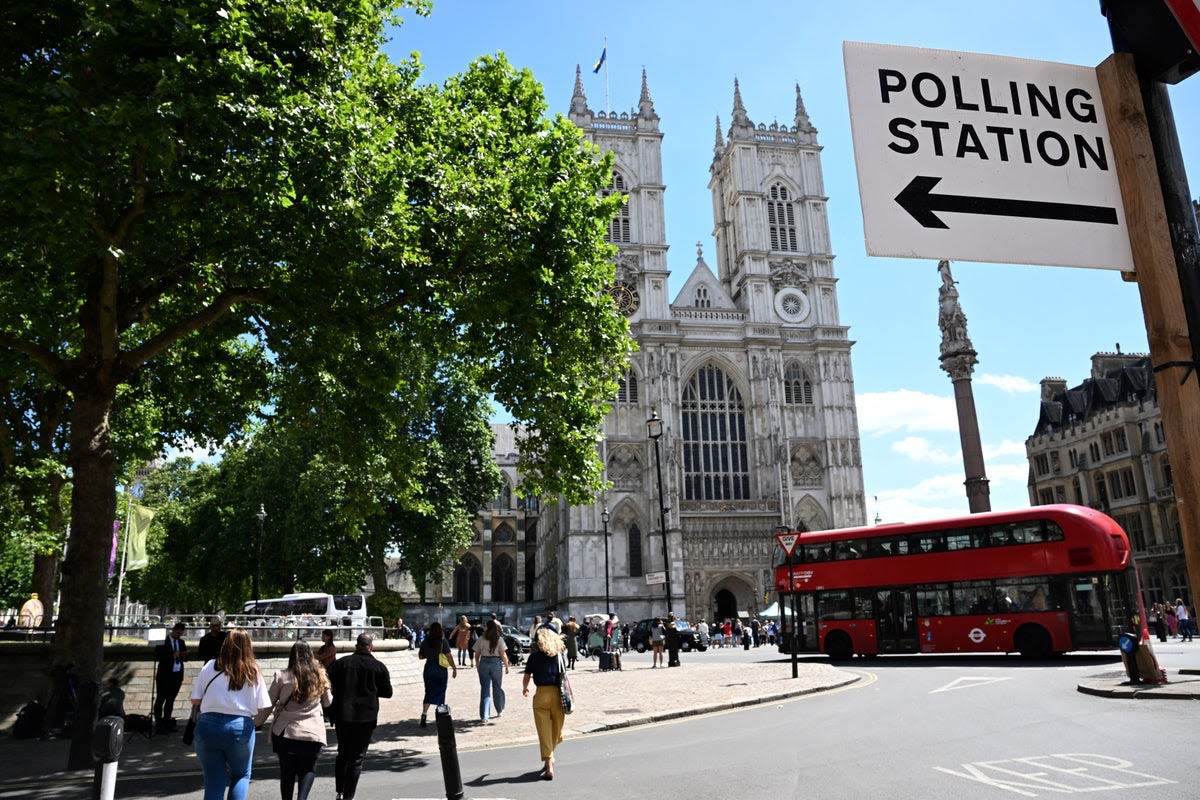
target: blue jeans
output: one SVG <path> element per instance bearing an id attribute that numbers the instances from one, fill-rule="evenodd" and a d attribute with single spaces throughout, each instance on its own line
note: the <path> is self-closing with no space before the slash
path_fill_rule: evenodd
<path id="1" fill-rule="evenodd" d="M 479 660 L 477 672 L 481 686 L 479 713 L 481 718 L 486 721 L 492 716 L 493 694 L 495 699 L 494 706 L 496 716 L 502 714 L 505 706 L 505 694 L 502 687 L 503 671 L 503 665 L 500 658 L 496 657 L 484 657 Z"/>
<path id="2" fill-rule="evenodd" d="M 246 800 L 251 776 L 252 759 L 255 742 L 255 731 L 252 718 L 205 711 L 198 719 L 195 732 L 195 750 L 202 769 L 204 781 L 204 800 Z"/>

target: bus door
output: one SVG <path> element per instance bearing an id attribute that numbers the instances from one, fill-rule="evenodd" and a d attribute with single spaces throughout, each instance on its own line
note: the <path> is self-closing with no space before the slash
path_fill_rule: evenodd
<path id="1" fill-rule="evenodd" d="M 918 653 L 919 638 L 915 614 L 916 605 L 913 588 L 884 588 L 875 590 L 875 616 L 877 627 L 877 640 L 879 653 Z"/>
<path id="2" fill-rule="evenodd" d="M 1119 599 L 1119 590 L 1108 575 L 1069 575 L 1065 577 L 1070 614 L 1072 647 L 1082 649 L 1115 646 L 1117 637 L 1126 621 L 1112 618 L 1119 614 L 1112 601 Z"/>
<path id="3" fill-rule="evenodd" d="M 798 645 L 796 652 L 818 652 L 818 630 L 815 608 L 815 596 L 813 592 L 799 593 L 794 599 L 792 595 L 782 595 L 780 601 L 780 628 L 785 642 L 780 645 L 781 652 L 793 652 L 789 644 L 795 640 Z M 797 600 L 798 614 L 793 622 L 793 599 Z M 793 641 L 792 633 L 794 628 L 799 637 Z"/>

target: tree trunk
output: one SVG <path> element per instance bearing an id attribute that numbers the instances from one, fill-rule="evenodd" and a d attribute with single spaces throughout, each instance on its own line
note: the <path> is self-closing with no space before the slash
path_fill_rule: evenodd
<path id="1" fill-rule="evenodd" d="M 76 392 L 72 409 L 70 459 L 73 481 L 70 536 L 62 569 L 62 599 L 54 641 L 54 666 L 72 665 L 79 682 L 68 769 L 83 769 L 91 766 L 90 739 L 98 707 L 98 692 L 103 669 L 104 617 L 108 583 L 108 569 L 116 507 L 115 484 L 115 464 L 109 421 L 114 393 L 94 384 L 91 392 Z"/>
<path id="2" fill-rule="evenodd" d="M 58 571 L 60 559 L 57 552 L 35 554 L 32 581 L 32 590 L 42 598 L 45 610 L 41 627 L 48 630 L 52 627 L 59 611 L 57 607 Z M 58 532 L 64 530 L 64 518 L 61 499 L 66 480 L 62 475 L 57 473 L 48 479 L 48 501 L 49 505 L 48 524 L 49 530 Z"/>

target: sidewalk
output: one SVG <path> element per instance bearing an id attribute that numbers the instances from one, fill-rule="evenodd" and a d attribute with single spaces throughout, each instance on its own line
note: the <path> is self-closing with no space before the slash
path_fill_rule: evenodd
<path id="1" fill-rule="evenodd" d="M 1200 669 L 1181 669 L 1173 673 L 1168 672 L 1168 683 L 1131 685 L 1124 670 L 1090 678 L 1080 682 L 1077 687 L 1079 692 L 1096 696 L 1125 699 L 1155 699 L 1200 700 Z"/>
<path id="2" fill-rule="evenodd" d="M 716 662 L 701 654 L 682 654 L 682 667 L 651 669 L 648 654 L 625 653 L 622 671 L 600 673 L 597 660 L 580 659 L 569 675 L 576 701 L 576 710 L 565 719 L 564 738 L 774 701 L 852 684 L 860 678 L 826 663 L 798 663 L 799 677 L 792 679 L 790 659 L 761 649 L 764 660 L 751 662 Z M 450 682 L 446 698 L 454 724 L 456 745 L 460 752 L 525 744 L 537 747 L 530 698 L 521 696 L 521 667 L 514 667 L 502 682 L 508 699 L 502 716 L 485 725 L 478 717 L 480 685 L 473 669 L 463 667 Z M 424 689 L 420 683 L 396 685 L 393 699 L 381 701 L 380 718 L 370 752 L 404 758 L 436 758 L 439 751 L 433 708 L 426 729 L 418 727 Z M 9 737 L 1 744 L 6 766 L 0 785 L 0 796 L 31 780 L 43 784 L 91 778 L 90 771 L 66 772 L 69 743 L 65 740 L 16 740 Z M 199 770 L 191 747 L 183 746 L 179 732 L 147 739 L 139 735 L 128 737 L 118 766 L 121 775 Z M 257 737 L 256 765 L 276 761 L 265 736 Z M 329 742 L 335 744 L 334 732 L 329 729 Z"/>

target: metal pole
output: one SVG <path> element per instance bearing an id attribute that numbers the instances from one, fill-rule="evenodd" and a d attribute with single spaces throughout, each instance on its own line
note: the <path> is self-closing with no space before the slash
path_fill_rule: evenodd
<path id="1" fill-rule="evenodd" d="M 797 551 L 793 550 L 793 554 L 789 556 L 789 590 L 792 602 L 792 642 L 791 653 L 792 675 L 793 679 L 798 679 L 799 621 L 797 611 L 797 595 L 795 590 L 794 573 L 794 555 Z"/>
<path id="2" fill-rule="evenodd" d="M 436 707 L 435 724 L 437 732 L 439 749 L 447 800 L 460 800 L 464 795 L 462 783 L 460 766 L 458 760 L 454 729 L 449 707 L 443 704 Z"/>
<path id="3" fill-rule="evenodd" d="M 263 536 L 265 521 L 267 515 L 264 504 L 260 503 L 256 516 L 258 523 L 258 533 L 257 550 L 253 586 L 253 593 L 256 604 L 260 598 L 260 577 Z"/>
<path id="4" fill-rule="evenodd" d="M 605 595 L 606 597 L 605 610 L 606 615 L 612 613 L 610 594 L 609 559 L 609 529 L 608 525 L 610 516 L 607 508 L 605 505 L 601 513 L 604 532 L 605 558 Z"/>
<path id="5" fill-rule="evenodd" d="M 665 583 L 666 603 L 668 615 L 672 610 L 671 573 L 669 560 L 667 531 L 665 498 L 663 494 L 663 487 L 659 449 L 660 430 L 658 436 L 654 436 L 655 459 L 660 511 L 660 526 L 662 541 L 665 575 Z"/>

